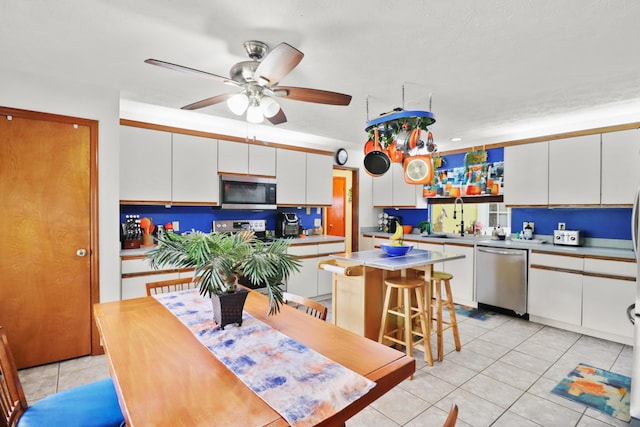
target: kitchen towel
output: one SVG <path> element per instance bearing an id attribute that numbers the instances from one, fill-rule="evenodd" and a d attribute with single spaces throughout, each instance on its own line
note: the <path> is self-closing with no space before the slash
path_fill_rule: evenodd
<path id="1" fill-rule="evenodd" d="M 626 376 L 601 369 L 585 364 L 580 364 L 550 392 L 582 404 L 626 422 L 630 420 L 630 393 L 631 379 Z"/>
<path id="2" fill-rule="evenodd" d="M 213 322 L 212 301 L 201 296 L 196 289 L 155 295 L 157 300 L 183 323 L 196 337 L 206 347 L 245 384 L 293 426 L 308 426 L 315 425 L 338 412 L 368 392 L 375 383 L 292 339 L 263 322 L 244 312 L 242 326 L 228 325 L 223 331 Z"/>

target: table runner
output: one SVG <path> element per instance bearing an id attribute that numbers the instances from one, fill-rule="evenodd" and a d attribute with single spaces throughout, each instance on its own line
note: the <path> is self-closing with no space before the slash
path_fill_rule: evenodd
<path id="1" fill-rule="evenodd" d="M 228 368 L 246 385 L 293 426 L 315 425 L 338 412 L 368 392 L 376 384 L 276 330 L 244 311 L 242 327 L 227 325 L 223 331 L 213 323 L 212 305 L 210 300 L 199 295 L 198 290 L 186 290 L 153 296 L 173 314 Z"/>

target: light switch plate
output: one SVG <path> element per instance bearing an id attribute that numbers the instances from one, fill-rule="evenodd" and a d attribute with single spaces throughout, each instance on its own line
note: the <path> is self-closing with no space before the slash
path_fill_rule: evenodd
<path id="1" fill-rule="evenodd" d="M 315 218 L 314 221 L 314 227 L 320 227 L 321 225 L 321 219 L 319 218 Z"/>
<path id="2" fill-rule="evenodd" d="M 179 230 L 179 221 L 174 221 L 172 222 L 173 230 L 174 232 L 178 232 Z"/>

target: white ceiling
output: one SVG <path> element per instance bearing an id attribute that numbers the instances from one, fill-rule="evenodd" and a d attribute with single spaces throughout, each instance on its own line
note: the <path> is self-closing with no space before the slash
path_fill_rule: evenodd
<path id="1" fill-rule="evenodd" d="M 284 41 L 303 51 L 305 58 L 280 84 L 341 92 L 354 96 L 349 107 L 330 106 L 283 99 L 280 103 L 289 120 L 276 128 L 312 134 L 334 139 L 327 148 L 361 148 L 367 138 L 364 128 L 367 120 L 401 105 L 404 85 L 404 109 L 429 109 L 429 93 L 437 121 L 431 128 L 441 151 L 600 126 L 640 121 L 640 56 L 638 52 L 640 7 L 638 0 L 448 0 L 314 0 L 244 0 L 240 2 L 209 0 L 0 0 L 0 69 L 120 89 L 121 100 L 177 108 L 198 100 L 234 90 L 229 86 L 143 63 L 146 58 L 154 58 L 225 76 L 233 64 L 247 59 L 241 44 L 253 38 L 274 46 Z M 236 119 L 223 103 L 193 113 Z M 452 137 L 463 137 L 463 142 L 450 143 Z M 260 138 L 262 126 L 252 130 Z M 237 123 L 245 133 L 247 124 Z"/>

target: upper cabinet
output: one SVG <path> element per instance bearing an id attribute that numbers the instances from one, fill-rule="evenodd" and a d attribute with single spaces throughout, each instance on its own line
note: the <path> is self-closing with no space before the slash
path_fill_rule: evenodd
<path id="1" fill-rule="evenodd" d="M 595 134 L 571 138 L 554 140 L 549 142 L 549 205 L 600 205 L 600 134 Z"/>
<path id="2" fill-rule="evenodd" d="M 392 163 L 390 169 L 382 176 L 373 178 L 373 203 L 374 207 L 396 207 L 409 208 L 416 207 L 417 199 L 417 191 L 422 192 L 422 185 L 417 185 L 407 184 L 404 178 L 404 168 L 402 163 Z"/>
<path id="3" fill-rule="evenodd" d="M 223 173 L 248 174 L 253 175 L 276 176 L 276 149 L 273 147 L 220 140 L 218 146 L 218 172 Z"/>
<path id="4" fill-rule="evenodd" d="M 120 200 L 127 202 L 149 202 L 167 204 L 171 203 L 172 169 L 172 134 L 167 132 L 127 126 L 120 126 Z"/>
<path id="5" fill-rule="evenodd" d="M 504 204 L 509 205 L 523 205 L 534 206 L 539 205 L 546 206 L 548 202 L 549 176 L 549 143 L 545 142 L 504 147 Z"/>
<path id="6" fill-rule="evenodd" d="M 218 141 L 214 139 L 182 134 L 173 134 L 172 165 L 172 203 L 217 205 L 219 201 L 219 182 L 216 165 L 217 165 Z"/>
<path id="7" fill-rule="evenodd" d="M 632 204 L 636 190 L 640 182 L 640 130 L 629 130 L 602 134 L 602 204 L 609 205 L 625 205 Z"/>
<path id="8" fill-rule="evenodd" d="M 331 205 L 332 201 L 333 160 L 332 156 L 284 149 L 277 149 L 277 168 L 276 172 L 277 184 L 277 205 L 308 206 L 314 206 Z"/>

